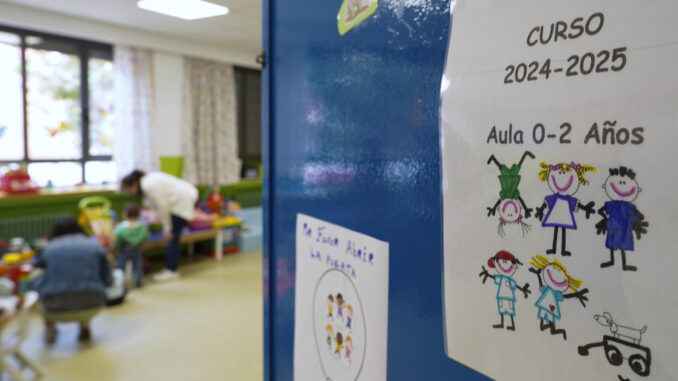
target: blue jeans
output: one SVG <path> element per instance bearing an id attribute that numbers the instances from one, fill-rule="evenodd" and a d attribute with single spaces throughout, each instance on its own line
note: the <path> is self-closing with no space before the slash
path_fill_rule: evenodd
<path id="1" fill-rule="evenodd" d="M 143 266 L 142 253 L 140 247 L 126 247 L 121 250 L 118 256 L 118 268 L 124 272 L 127 263 L 130 262 L 132 263 L 135 285 L 137 287 L 141 287 L 142 283 L 143 271 Z"/>
<path id="2" fill-rule="evenodd" d="M 166 268 L 172 271 L 176 271 L 178 267 L 178 262 L 180 254 L 181 249 L 180 240 L 183 229 L 187 226 L 188 222 L 184 219 L 175 215 L 171 215 L 171 220 L 172 228 L 171 226 L 172 237 L 168 245 L 166 255 Z"/>

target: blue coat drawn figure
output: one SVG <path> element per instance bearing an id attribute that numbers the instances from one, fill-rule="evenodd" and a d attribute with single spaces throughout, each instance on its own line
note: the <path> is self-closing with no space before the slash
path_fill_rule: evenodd
<path id="1" fill-rule="evenodd" d="M 562 334 L 564 339 L 567 340 L 566 329 L 556 329 L 556 323 L 561 320 L 561 316 L 560 303 L 569 298 L 577 298 L 585 308 L 587 299 L 588 289 L 579 290 L 583 282 L 573 278 L 568 274 L 567 269 L 563 264 L 556 259 L 550 261 L 544 256 L 538 255 L 532 258 L 530 271 L 537 274 L 539 282 L 541 295 L 534 305 L 538 308 L 537 316 L 542 331 L 549 329 L 552 335 Z M 567 294 L 565 293 L 569 288 L 572 292 Z"/>
<path id="2" fill-rule="evenodd" d="M 634 203 L 642 189 L 638 185 L 635 172 L 624 166 L 617 168 L 610 168 L 610 173 L 602 187 L 605 191 L 610 201 L 605 202 L 604 206 L 599 209 L 598 214 L 603 218 L 596 224 L 597 234 L 606 233 L 605 247 L 610 250 L 610 261 L 601 264 L 602 269 L 614 265 L 614 251 L 618 249 L 621 253 L 623 271 L 636 271 L 637 267 L 626 264 L 626 251 L 634 251 L 634 232 L 639 240 L 643 234 L 647 233 L 648 222 L 644 221 L 644 216 L 636 207 Z"/>
<path id="3" fill-rule="evenodd" d="M 556 322 L 561 318 L 559 302 L 564 300 L 563 293 L 555 290 L 548 286 L 541 286 L 540 289 L 541 295 L 535 304 L 538 309 L 538 319 L 547 323 L 551 323 L 555 326 Z"/>
<path id="4" fill-rule="evenodd" d="M 511 320 L 511 325 L 506 327 L 507 330 L 515 331 L 515 326 L 514 317 L 516 313 L 515 308 L 516 297 L 515 290 L 517 289 L 523 292 L 525 299 L 530 292 L 528 282 L 523 287 L 518 286 L 513 276 L 522 263 L 507 251 L 500 251 L 488 260 L 488 266 L 495 270 L 495 275 L 489 274 L 488 270 L 483 266 L 480 275 L 484 284 L 488 278 L 492 278 L 494 283 L 497 287 L 496 299 L 497 303 L 497 308 L 501 321 L 499 324 L 493 325 L 494 328 L 504 328 L 504 324 L 505 316 L 509 316 Z"/>
<path id="5" fill-rule="evenodd" d="M 494 276 L 494 282 L 497 286 L 497 294 L 496 296 L 499 315 L 504 315 L 515 316 L 515 303 L 516 299 L 515 292 L 517 286 L 516 282 L 513 278 L 498 274 Z"/>
<path id="6" fill-rule="evenodd" d="M 588 184 L 588 180 L 583 176 L 587 172 L 595 172 L 597 168 L 572 162 L 568 164 L 564 163 L 552 164 L 540 163 L 542 169 L 539 174 L 540 181 L 546 182 L 552 194 L 546 196 L 542 205 L 536 208 L 537 212 L 534 216 L 542 222 L 542 227 L 554 227 L 552 248 L 547 250 L 545 254 L 555 254 L 558 240 L 558 233 L 561 232 L 561 256 L 567 256 L 571 255 L 566 246 L 566 231 L 578 229 L 575 213 L 581 209 L 585 211 L 585 216 L 588 220 L 590 215 L 595 212 L 593 200 L 585 205 L 573 196 L 578 190 L 580 186 Z"/>

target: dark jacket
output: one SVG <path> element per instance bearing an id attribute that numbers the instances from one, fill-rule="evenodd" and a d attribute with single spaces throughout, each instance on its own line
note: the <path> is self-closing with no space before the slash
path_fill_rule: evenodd
<path id="1" fill-rule="evenodd" d="M 111 270 L 106 255 L 105 249 L 95 241 L 82 234 L 73 234 L 55 238 L 49 242 L 44 251 L 38 265 L 44 268 L 44 272 L 32 282 L 32 288 L 38 292 L 41 296 L 73 292 L 97 290 L 102 292 L 112 284 Z"/>

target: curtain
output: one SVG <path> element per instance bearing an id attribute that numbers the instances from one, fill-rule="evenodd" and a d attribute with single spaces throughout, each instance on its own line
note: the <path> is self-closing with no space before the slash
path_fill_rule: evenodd
<path id="1" fill-rule="evenodd" d="M 184 61 L 183 130 L 184 178 L 196 184 L 226 184 L 238 182 L 240 178 L 240 169 L 241 163 L 238 157 L 237 113 L 235 80 L 233 67 L 227 64 L 186 57 Z"/>
<path id="2" fill-rule="evenodd" d="M 125 46 L 114 46 L 114 64 L 115 114 L 116 126 L 114 142 L 114 160 L 117 166 L 118 176 L 123 177 L 135 169 L 150 171 L 157 169 L 157 164 L 154 159 L 151 142 L 151 129 L 154 101 L 153 53 L 149 50 Z"/>

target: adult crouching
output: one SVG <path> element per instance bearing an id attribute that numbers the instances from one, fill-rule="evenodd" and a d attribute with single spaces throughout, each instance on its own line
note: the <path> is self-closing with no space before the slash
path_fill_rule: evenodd
<path id="1" fill-rule="evenodd" d="M 52 235 L 36 266 L 45 270 L 32 283 L 31 287 L 39 293 L 46 327 L 46 341 L 53 342 L 56 338 L 57 333 L 55 322 L 77 321 L 80 325 L 80 340 L 90 340 L 90 320 L 105 306 L 106 300 L 105 291 L 114 281 L 104 248 L 94 240 L 87 236 L 74 218 L 67 216 L 57 220 L 53 227 Z"/>

